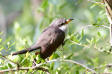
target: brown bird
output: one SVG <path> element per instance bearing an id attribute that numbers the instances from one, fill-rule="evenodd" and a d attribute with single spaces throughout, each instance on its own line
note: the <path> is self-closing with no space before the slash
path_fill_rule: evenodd
<path id="1" fill-rule="evenodd" d="M 18 51 L 14 53 L 11 54 L 13 55 L 24 54 L 25 53 L 40 49 L 39 55 L 40 53 L 41 58 L 45 59 L 50 56 L 51 56 L 52 53 L 55 52 L 58 47 L 64 43 L 65 35 L 67 28 L 68 25 L 67 24 L 74 19 L 70 19 L 60 18 L 55 20 L 50 24 L 50 26 L 43 31 L 39 38 L 37 42 L 29 48 L 19 51 Z M 38 53 L 37 51 L 36 53 Z"/>

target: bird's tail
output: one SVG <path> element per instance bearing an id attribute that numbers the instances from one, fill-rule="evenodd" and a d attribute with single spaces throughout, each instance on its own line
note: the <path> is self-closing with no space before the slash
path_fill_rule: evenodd
<path id="1" fill-rule="evenodd" d="M 10 55 L 13 55 L 24 54 L 28 52 L 32 52 L 33 51 L 41 48 L 42 47 L 39 47 L 35 48 L 29 48 L 19 51 L 15 52 Z"/>

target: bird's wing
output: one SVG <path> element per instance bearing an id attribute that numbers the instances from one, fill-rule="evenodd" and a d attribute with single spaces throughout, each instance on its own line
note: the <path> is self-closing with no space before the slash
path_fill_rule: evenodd
<path id="1" fill-rule="evenodd" d="M 65 33 L 57 27 L 55 27 L 51 26 L 51 27 L 48 28 L 50 29 L 45 29 L 47 30 L 43 32 L 40 36 L 37 44 L 41 46 L 42 48 L 40 54 L 41 52 L 41 57 L 44 58 L 45 58 L 51 55 L 63 42 L 65 37 Z"/>
<path id="2" fill-rule="evenodd" d="M 48 27 L 47 29 L 44 30 L 40 37 L 39 37 L 38 44 L 41 44 L 42 45 L 42 44 L 47 44 L 48 46 L 49 44 L 53 44 L 54 43 L 54 44 L 57 43 L 60 44 L 61 42 L 63 42 L 64 38 L 65 38 L 65 33 L 57 27 L 53 27 L 53 26 Z M 42 43 L 42 44 L 41 44 Z"/>

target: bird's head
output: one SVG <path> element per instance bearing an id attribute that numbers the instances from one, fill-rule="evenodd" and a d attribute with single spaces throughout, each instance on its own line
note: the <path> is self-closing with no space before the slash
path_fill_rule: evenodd
<path id="1" fill-rule="evenodd" d="M 53 21 L 51 24 L 51 25 L 60 27 L 66 25 L 74 19 L 67 19 L 63 18 L 59 18 L 54 20 Z"/>
<path id="2" fill-rule="evenodd" d="M 67 24 L 73 20 L 74 19 L 67 19 L 63 18 L 59 18 L 54 20 L 53 21 L 51 24 L 51 26 L 57 26 L 58 27 L 65 32 L 66 32 L 67 28 Z"/>

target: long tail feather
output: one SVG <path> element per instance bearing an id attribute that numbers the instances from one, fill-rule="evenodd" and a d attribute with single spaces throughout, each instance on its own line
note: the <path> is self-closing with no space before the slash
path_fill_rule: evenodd
<path id="1" fill-rule="evenodd" d="M 40 49 L 42 47 L 39 47 L 35 48 L 29 48 L 19 51 L 15 52 L 10 55 L 13 55 L 24 54 L 28 52 L 32 52 L 32 51 Z"/>

